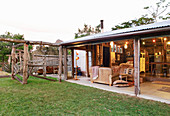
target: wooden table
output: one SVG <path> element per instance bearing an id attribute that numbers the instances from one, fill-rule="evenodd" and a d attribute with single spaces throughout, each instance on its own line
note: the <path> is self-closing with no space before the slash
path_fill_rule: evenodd
<path id="1" fill-rule="evenodd" d="M 165 65 L 170 65 L 170 62 L 152 62 L 148 64 L 151 64 L 151 74 L 153 70 L 153 65 L 156 64 L 154 65 L 158 64 Z"/>

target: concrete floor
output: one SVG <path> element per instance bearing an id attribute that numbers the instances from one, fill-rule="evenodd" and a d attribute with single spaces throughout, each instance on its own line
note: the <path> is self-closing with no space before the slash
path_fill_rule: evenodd
<path id="1" fill-rule="evenodd" d="M 146 99 L 158 101 L 163 102 L 169 104 L 170 104 L 170 92 L 159 91 L 158 89 L 161 89 L 163 87 L 170 87 L 170 85 L 153 84 L 152 82 L 145 82 L 141 84 L 140 83 L 141 93 L 138 97 Z M 119 93 L 126 94 L 131 96 L 135 96 L 134 91 L 134 86 L 130 87 L 120 87 L 110 86 L 105 84 L 97 83 L 92 83 L 90 82 L 90 78 L 84 77 L 79 77 L 80 80 L 74 80 L 72 79 L 66 80 L 67 82 L 76 83 L 82 85 L 88 86 L 100 89 L 109 91 Z"/>

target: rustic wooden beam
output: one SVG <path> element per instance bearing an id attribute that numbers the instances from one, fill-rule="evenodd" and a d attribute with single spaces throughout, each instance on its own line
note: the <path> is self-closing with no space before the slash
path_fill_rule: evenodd
<path id="1" fill-rule="evenodd" d="M 136 96 L 140 94 L 140 39 L 139 38 L 135 38 L 134 41 L 134 80 L 135 90 L 135 94 Z"/>
<path id="2" fill-rule="evenodd" d="M 59 82 L 61 82 L 62 68 L 63 70 L 62 63 L 62 59 L 63 61 L 62 56 L 62 46 L 60 46 L 59 49 Z"/>
<path id="3" fill-rule="evenodd" d="M 1 75 L 0 78 L 7 78 L 13 76 L 11 75 Z"/>
<path id="4" fill-rule="evenodd" d="M 74 79 L 74 49 L 71 49 L 72 61 L 72 76 Z"/>
<path id="5" fill-rule="evenodd" d="M 37 41 L 29 41 L 29 44 L 32 45 L 47 45 L 57 47 L 59 46 L 59 44 L 47 42 Z"/>
<path id="6" fill-rule="evenodd" d="M 3 41 L 16 43 L 25 43 L 27 41 L 23 40 L 14 39 L 6 38 L 0 38 L 0 41 Z"/>
<path id="7" fill-rule="evenodd" d="M 34 54 L 34 56 L 39 57 L 52 57 L 59 58 L 59 55 L 44 55 Z"/>
<path id="8" fill-rule="evenodd" d="M 16 39 L 4 38 L 0 38 L 0 41 L 3 41 L 15 43 L 26 43 L 32 45 L 36 45 L 36 44 L 40 45 L 44 45 L 55 46 L 59 46 L 59 44 L 46 42 L 39 41 L 35 41 L 21 40 Z"/>
<path id="9" fill-rule="evenodd" d="M 46 77 L 46 57 L 44 57 L 43 64 L 43 76 Z"/>
<path id="10" fill-rule="evenodd" d="M 28 70 L 28 46 L 25 42 L 24 44 L 24 56 L 23 60 L 24 58 L 23 65 L 23 84 L 27 84 Z"/>
<path id="11" fill-rule="evenodd" d="M 21 52 L 19 51 L 24 52 L 24 50 L 18 49 L 16 49 L 16 51 Z M 13 45 L 12 47 L 14 47 Z"/>
<path id="12" fill-rule="evenodd" d="M 16 50 L 13 46 L 12 48 L 12 54 L 11 52 L 12 60 L 12 64 L 11 68 L 12 74 L 11 79 L 14 80 L 15 79 L 14 76 L 14 71 L 15 59 L 15 50 Z"/>
<path id="13" fill-rule="evenodd" d="M 19 55 L 20 65 L 20 73 L 22 69 L 22 59 L 21 54 L 22 56 L 21 51 L 19 51 Z"/>
<path id="14" fill-rule="evenodd" d="M 63 48 L 64 56 L 64 79 L 67 80 L 67 76 L 68 72 L 67 67 L 67 48 Z"/>
<path id="15" fill-rule="evenodd" d="M 91 49 L 89 49 L 83 46 L 84 47 L 72 47 L 69 49 L 80 50 L 84 50 L 91 51 Z"/>
<path id="16" fill-rule="evenodd" d="M 14 48 L 21 46 L 25 45 L 23 44 L 25 43 L 20 43 L 16 45 L 13 45 L 13 47 L 16 47 Z"/>
<path id="17" fill-rule="evenodd" d="M 14 78 L 20 82 L 22 84 L 23 84 L 22 80 L 15 75 Z"/>
<path id="18" fill-rule="evenodd" d="M 43 67 L 44 65 L 42 64 L 43 65 L 35 64 L 28 64 L 29 67 Z M 51 64 L 50 65 L 46 65 L 47 66 L 57 66 L 59 65 Z"/>
<path id="19" fill-rule="evenodd" d="M 56 81 L 58 80 L 51 79 L 44 77 L 36 75 L 31 75 L 31 76 L 43 79 L 51 81 Z"/>

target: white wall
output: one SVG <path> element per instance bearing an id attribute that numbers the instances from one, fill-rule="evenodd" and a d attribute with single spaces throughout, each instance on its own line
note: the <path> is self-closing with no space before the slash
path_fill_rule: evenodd
<path id="1" fill-rule="evenodd" d="M 79 68 L 80 66 L 81 70 L 82 71 L 86 71 L 86 52 L 82 50 L 74 50 L 74 67 L 76 67 L 76 51 L 77 51 L 79 55 L 78 54 L 79 60 L 77 60 L 77 64 Z"/>
<path id="2" fill-rule="evenodd" d="M 76 51 L 78 51 L 79 55 L 78 54 L 79 60 L 77 60 L 77 63 L 78 67 L 81 67 L 81 71 L 86 71 L 86 51 L 80 50 L 74 50 L 74 67 L 76 67 Z M 91 62 L 91 52 L 89 52 L 89 66 L 90 68 L 92 63 Z"/>

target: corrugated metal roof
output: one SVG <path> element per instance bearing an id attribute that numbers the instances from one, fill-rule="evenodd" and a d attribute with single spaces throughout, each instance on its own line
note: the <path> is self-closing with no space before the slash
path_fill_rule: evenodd
<path id="1" fill-rule="evenodd" d="M 155 29 L 166 27 L 170 27 L 170 20 L 168 20 L 166 21 L 161 22 L 145 25 L 140 26 L 129 28 L 123 29 L 111 31 L 110 32 L 106 32 L 92 35 L 80 38 L 71 40 L 70 41 L 62 42 L 61 45 L 64 44 L 75 43 L 85 41 L 89 40 L 87 41 L 94 40 L 96 37 L 96 39 L 98 38 L 102 38 L 111 36 L 121 34 L 135 32 L 146 30 L 150 30 Z"/>

